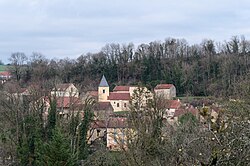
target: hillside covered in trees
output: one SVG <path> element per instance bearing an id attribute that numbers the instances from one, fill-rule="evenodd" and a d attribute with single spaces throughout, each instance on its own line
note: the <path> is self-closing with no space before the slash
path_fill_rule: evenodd
<path id="1" fill-rule="evenodd" d="M 173 83 L 177 88 L 177 92 L 178 96 L 186 95 L 205 96 L 216 96 L 225 97 L 239 95 L 247 90 L 245 87 L 249 82 L 250 64 L 249 55 L 250 57 L 250 41 L 246 40 L 243 36 L 239 37 L 235 36 L 230 39 L 232 40 L 221 43 L 211 40 L 204 40 L 199 44 L 189 45 L 185 39 L 177 39 L 169 38 L 162 42 L 155 41 L 148 44 L 141 44 L 135 47 L 133 43 L 127 44 L 108 44 L 102 48 L 100 52 L 96 53 L 89 53 L 81 56 L 76 59 L 55 59 L 49 60 L 39 53 L 33 53 L 29 58 L 23 53 L 18 52 L 11 55 L 10 61 L 15 68 L 12 71 L 18 81 L 22 81 L 22 85 L 28 85 L 30 82 L 39 80 L 56 79 L 62 82 L 71 82 L 91 87 L 96 86 L 103 73 L 112 85 L 132 84 L 143 84 L 153 88 L 158 83 Z"/>

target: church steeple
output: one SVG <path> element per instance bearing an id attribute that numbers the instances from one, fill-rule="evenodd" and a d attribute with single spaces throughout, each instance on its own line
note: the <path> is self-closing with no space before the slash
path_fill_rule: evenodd
<path id="1" fill-rule="evenodd" d="M 100 102 L 104 102 L 108 101 L 109 91 L 109 86 L 106 79 L 104 75 L 103 75 L 98 88 L 98 101 Z"/>
<path id="2" fill-rule="evenodd" d="M 99 87 L 109 87 L 109 86 L 106 79 L 104 75 L 103 74 L 101 81 L 99 85 Z"/>

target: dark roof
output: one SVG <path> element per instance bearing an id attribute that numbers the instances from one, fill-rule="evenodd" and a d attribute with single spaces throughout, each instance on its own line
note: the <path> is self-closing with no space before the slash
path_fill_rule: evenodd
<path id="1" fill-rule="evenodd" d="M 129 91 L 130 86 L 117 86 L 112 90 L 115 91 Z"/>
<path id="2" fill-rule="evenodd" d="M 75 105 L 80 105 L 81 103 L 79 99 L 80 98 L 72 97 L 58 97 L 56 98 L 57 102 L 57 107 L 62 108 L 68 108 L 72 105 L 77 106 Z"/>
<path id="3" fill-rule="evenodd" d="M 109 86 L 106 79 L 104 75 L 103 74 L 101 81 L 99 85 L 99 87 L 109 87 Z"/>
<path id="4" fill-rule="evenodd" d="M 109 110 L 113 109 L 112 104 L 111 106 L 110 102 L 99 102 L 95 104 L 95 109 L 99 111 L 100 110 Z"/>
<path id="5" fill-rule="evenodd" d="M 105 127 L 110 128 L 127 128 L 128 126 L 127 122 L 127 118 L 124 118 L 118 117 L 116 118 L 110 118 L 110 119 L 106 121 L 107 120 L 98 120 L 94 121 L 91 125 L 92 128 L 107 128 Z"/>
<path id="6" fill-rule="evenodd" d="M 60 90 L 63 91 L 67 89 L 71 84 L 72 83 L 64 83 L 56 85 L 56 90 Z"/>
<path id="7" fill-rule="evenodd" d="M 157 89 L 169 89 L 173 86 L 175 85 L 172 84 L 159 84 L 154 88 Z"/>
<path id="8" fill-rule="evenodd" d="M 108 100 L 130 100 L 130 93 L 121 93 L 111 92 L 108 97 Z"/>

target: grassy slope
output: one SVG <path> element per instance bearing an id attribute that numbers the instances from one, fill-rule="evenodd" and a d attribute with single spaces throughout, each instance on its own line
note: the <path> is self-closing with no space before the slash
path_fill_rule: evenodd
<path id="1" fill-rule="evenodd" d="M 12 66 L 4 65 L 0 65 L 0 72 L 4 71 L 8 71 L 9 67 L 10 67 Z"/>

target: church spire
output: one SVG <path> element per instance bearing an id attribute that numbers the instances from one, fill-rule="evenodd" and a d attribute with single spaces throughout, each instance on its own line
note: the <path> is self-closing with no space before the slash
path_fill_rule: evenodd
<path id="1" fill-rule="evenodd" d="M 103 74 L 101 81 L 99 85 L 99 87 L 109 87 L 109 86 L 106 79 L 104 75 Z"/>

